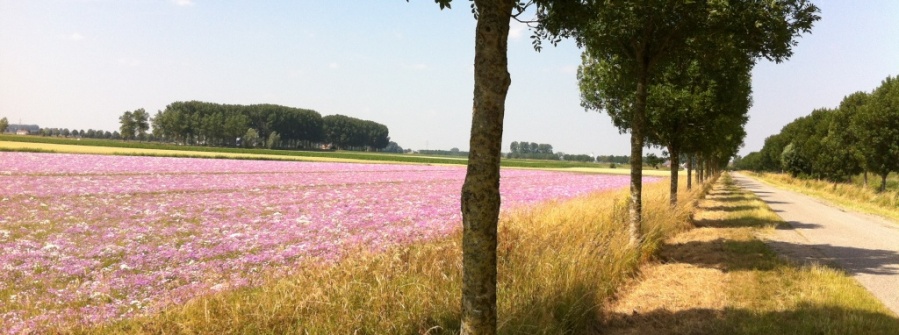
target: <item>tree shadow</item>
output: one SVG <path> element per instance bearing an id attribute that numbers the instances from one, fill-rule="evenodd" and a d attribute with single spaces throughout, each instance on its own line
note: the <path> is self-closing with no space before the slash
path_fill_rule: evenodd
<path id="1" fill-rule="evenodd" d="M 825 244 L 800 244 L 778 241 L 763 242 L 758 240 L 742 241 L 718 238 L 710 241 L 692 241 L 684 243 L 666 243 L 661 246 L 659 259 L 667 263 L 685 263 L 700 267 L 717 269 L 725 272 L 751 270 L 771 270 L 784 264 L 776 260 L 776 250 L 794 256 L 799 255 L 805 263 L 817 263 L 838 268 L 850 274 L 899 275 L 899 253 L 889 250 L 836 246 Z"/>
<path id="2" fill-rule="evenodd" d="M 794 250 L 797 248 L 807 248 L 817 252 L 815 256 L 811 261 L 817 262 L 823 264 L 831 264 L 845 271 L 850 274 L 893 275 L 899 274 L 899 252 L 890 250 L 837 246 L 826 244 L 800 244 L 778 241 L 768 241 L 767 243 L 773 250 Z"/>
<path id="3" fill-rule="evenodd" d="M 731 192 L 724 192 L 717 194 L 712 194 L 708 195 L 705 199 L 718 201 L 723 203 L 734 202 L 745 201 L 749 199 L 745 196 L 737 193 Z"/>
<path id="4" fill-rule="evenodd" d="M 608 315 L 606 320 L 597 327 L 595 334 L 777 334 L 897 334 L 899 330 L 899 318 L 887 314 L 846 307 L 804 303 L 795 308 L 782 311 L 771 311 L 761 312 L 747 309 L 731 308 L 720 310 L 716 309 L 698 308 L 675 311 L 660 309 L 645 312 L 636 310 L 629 314 L 619 313 Z"/>
<path id="5" fill-rule="evenodd" d="M 786 202 L 769 200 L 765 200 L 765 199 L 760 197 L 760 201 L 761 200 L 766 203 L 770 205 L 771 204 L 793 204 L 790 202 Z"/>
<path id="6" fill-rule="evenodd" d="M 737 212 L 738 211 L 753 210 L 758 208 L 757 206 L 742 205 L 738 206 L 719 206 L 701 207 L 703 210 L 712 211 Z"/>
<path id="7" fill-rule="evenodd" d="M 725 272 L 756 270 L 772 270 L 785 264 L 778 261 L 773 251 L 762 242 L 757 240 L 741 241 L 718 238 L 713 240 L 703 241 L 693 241 L 682 243 L 666 243 L 661 246 L 659 254 L 660 260 L 666 263 L 681 263 L 690 264 L 698 267 L 715 269 Z"/>
<path id="8" fill-rule="evenodd" d="M 788 221 L 777 225 L 776 230 L 786 230 L 807 229 L 820 229 L 823 225 L 812 223 L 807 223 L 796 221 Z"/>
<path id="9" fill-rule="evenodd" d="M 694 219 L 693 223 L 695 227 L 720 228 L 741 228 L 745 227 L 758 228 L 762 228 L 771 226 L 776 227 L 783 222 L 771 220 L 753 218 L 747 218 L 739 220 L 727 219 Z"/>

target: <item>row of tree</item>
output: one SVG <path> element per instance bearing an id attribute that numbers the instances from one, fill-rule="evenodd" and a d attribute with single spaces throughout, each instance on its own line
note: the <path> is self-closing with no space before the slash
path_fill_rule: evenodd
<path id="1" fill-rule="evenodd" d="M 496 334 L 496 306 L 497 224 L 500 205 L 499 177 L 505 101 L 511 81 L 508 71 L 507 49 L 510 19 L 518 20 L 535 5 L 536 16 L 528 22 L 535 28 L 534 45 L 539 50 L 544 40 L 554 43 L 571 36 L 585 50 L 578 76 L 585 108 L 609 112 L 619 129 L 631 132 L 631 192 L 629 228 L 632 246 L 640 249 L 642 238 L 642 150 L 646 143 L 666 146 L 675 160 L 683 153 L 691 153 L 707 172 L 722 168 L 741 145 L 749 102 L 749 73 L 757 58 L 762 57 L 779 62 L 789 57 L 799 35 L 810 31 L 813 23 L 819 19 L 817 7 L 805 0 L 739 1 L 597 0 L 535 0 L 529 1 L 473 0 L 472 10 L 477 20 L 475 39 L 474 94 L 468 168 L 461 196 L 463 221 L 462 334 Z M 676 198 L 677 169 L 672 168 L 672 204 Z M 435 0 L 443 8 L 448 8 L 453 0 Z"/>
<path id="2" fill-rule="evenodd" d="M 340 149 L 359 150 L 377 150 L 386 148 L 389 143 L 389 130 L 385 125 L 342 115 L 331 115 L 323 117 L 316 111 L 269 104 L 249 105 L 232 105 L 193 101 L 171 103 L 162 111 L 158 111 L 152 118 L 142 109 L 127 111 L 120 117 L 120 129 L 123 139 L 147 139 L 149 126 L 152 125 L 152 135 L 157 141 L 176 142 L 194 145 L 225 146 L 244 146 L 248 147 L 265 146 L 272 148 L 304 149 L 319 148 L 324 144 Z"/>
<path id="3" fill-rule="evenodd" d="M 853 176 L 864 173 L 867 181 L 867 173 L 872 172 L 882 178 L 881 190 L 886 190 L 886 179 L 890 172 L 899 172 L 899 78 L 888 77 L 870 93 L 860 91 L 845 97 L 836 109 L 823 108 L 812 111 L 810 115 L 798 118 L 782 128 L 780 133 L 767 137 L 764 146 L 759 152 L 752 152 L 735 163 L 735 168 L 759 171 L 784 171 L 795 177 L 822 179 L 836 183 L 849 181 Z"/>
<path id="4" fill-rule="evenodd" d="M 67 128 L 39 128 L 38 132 L 32 132 L 32 134 L 48 137 L 82 138 L 103 139 L 122 139 L 121 134 L 117 131 L 112 132 L 108 131 L 90 129 L 86 130 L 70 130 Z"/>

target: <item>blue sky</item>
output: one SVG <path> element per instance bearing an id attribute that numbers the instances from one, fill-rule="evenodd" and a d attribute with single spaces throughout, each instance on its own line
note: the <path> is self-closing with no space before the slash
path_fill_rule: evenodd
<path id="1" fill-rule="evenodd" d="M 341 114 L 377 121 L 390 127 L 391 138 L 407 149 L 467 149 L 471 115 L 474 23 L 466 1 L 457 1 L 454 9 L 441 11 L 431 0 L 327 1 L 91 0 L 27 1 L 0 0 L 0 114 L 11 121 L 50 127 L 115 130 L 119 114 L 142 107 L 154 114 L 173 101 L 192 100 L 240 104 L 271 103 L 316 110 L 324 115 Z M 759 63 L 753 74 L 754 101 L 744 153 L 761 148 L 764 138 L 779 131 L 783 125 L 820 107 L 835 107 L 844 96 L 859 90 L 871 91 L 887 76 L 899 73 L 899 2 L 890 0 L 857 2 L 816 0 L 823 17 L 811 34 L 802 38 L 793 58 L 784 64 Z M 549 143 L 558 151 L 577 154 L 628 154 L 628 136 L 619 134 L 607 116 L 580 108 L 575 74 L 581 53 L 571 41 L 535 53 L 525 26 L 515 23 L 510 34 L 509 57 L 512 78 L 505 121 L 504 149 L 514 140 Z"/>

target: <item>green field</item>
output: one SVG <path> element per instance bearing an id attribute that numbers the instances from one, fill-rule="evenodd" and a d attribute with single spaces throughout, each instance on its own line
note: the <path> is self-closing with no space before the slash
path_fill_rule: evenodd
<path id="1" fill-rule="evenodd" d="M 82 139 L 9 135 L 0 135 L 0 151 L 36 151 L 41 152 L 120 155 L 168 156 L 183 157 L 276 160 L 327 161 L 334 162 L 399 163 L 465 165 L 468 159 L 455 156 L 444 156 L 344 151 L 303 151 L 213 147 L 98 139 Z M 501 166 L 506 167 L 550 169 L 595 173 L 618 174 L 629 174 L 629 166 L 623 166 L 613 169 L 604 164 L 561 161 L 512 159 L 502 159 Z M 669 172 L 665 170 L 644 169 L 644 175 L 664 177 L 669 176 Z"/>

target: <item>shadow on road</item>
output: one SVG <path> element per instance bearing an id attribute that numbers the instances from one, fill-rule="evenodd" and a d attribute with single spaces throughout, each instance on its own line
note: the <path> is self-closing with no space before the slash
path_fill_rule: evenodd
<path id="1" fill-rule="evenodd" d="M 776 229 L 781 230 L 785 230 L 808 229 L 817 229 L 822 228 L 822 225 L 813 223 L 807 223 L 795 221 L 789 221 L 778 225 Z"/>
<path id="2" fill-rule="evenodd" d="M 818 263 L 843 270 L 851 274 L 857 274 L 861 273 L 879 275 L 899 274 L 899 253 L 887 250 L 856 248 L 836 246 L 821 244 L 798 244 L 783 242 L 769 241 L 767 245 L 759 240 L 739 241 L 719 238 L 707 241 L 693 241 L 685 243 L 663 244 L 660 251 L 660 259 L 666 263 L 685 263 L 701 267 L 718 269 L 726 272 L 752 270 L 772 270 L 781 263 L 769 261 L 775 250 L 796 250 L 796 248 L 811 248 L 826 256 L 819 256 L 811 263 Z M 721 256 L 726 253 L 732 255 L 727 257 Z M 836 266 L 838 260 L 841 266 Z"/>
<path id="3" fill-rule="evenodd" d="M 644 312 L 635 311 L 629 314 L 617 313 L 610 315 L 597 331 L 598 334 L 872 334 L 895 335 L 899 329 L 899 319 L 888 315 L 864 310 L 850 309 L 839 306 L 804 304 L 796 308 L 784 311 L 768 312 L 761 313 L 746 309 L 730 309 L 722 310 L 698 308 L 675 311 L 660 309 Z"/>

